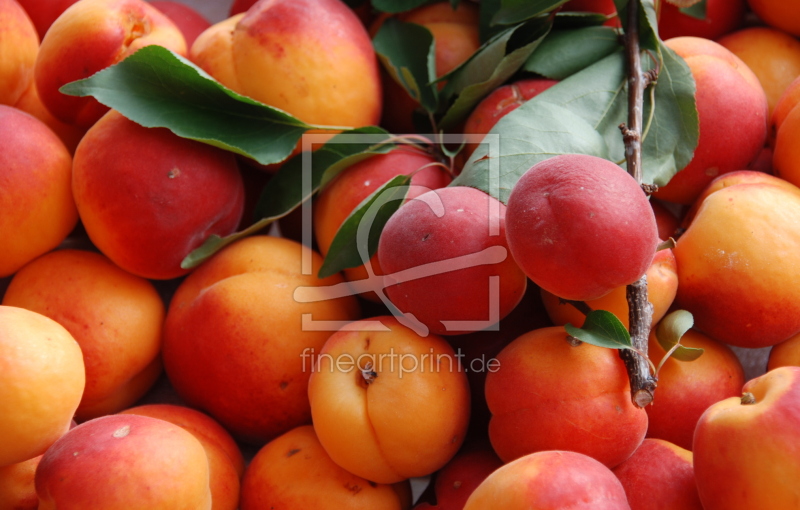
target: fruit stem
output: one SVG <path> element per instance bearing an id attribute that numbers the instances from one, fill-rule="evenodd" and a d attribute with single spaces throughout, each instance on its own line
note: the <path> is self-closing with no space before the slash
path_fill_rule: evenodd
<path id="1" fill-rule="evenodd" d="M 629 309 L 629 328 L 633 350 L 624 349 L 619 352 L 626 366 L 630 382 L 632 403 L 641 408 L 652 403 L 657 382 L 647 358 L 648 338 L 652 323 L 652 305 L 648 302 L 647 289 L 647 279 L 644 274 L 640 279 L 627 287 L 626 293 Z M 648 82 L 642 70 L 638 28 L 640 0 L 629 0 L 627 7 L 627 17 L 625 29 L 625 47 L 627 63 L 628 91 L 628 123 L 620 126 L 625 146 L 625 154 L 628 172 L 636 179 L 637 183 L 642 184 L 642 172 L 641 139 L 644 97 L 644 89 Z"/>

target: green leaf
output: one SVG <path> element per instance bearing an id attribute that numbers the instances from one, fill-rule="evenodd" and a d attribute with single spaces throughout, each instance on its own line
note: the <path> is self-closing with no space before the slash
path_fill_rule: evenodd
<path id="1" fill-rule="evenodd" d="M 707 0 L 701 0 L 691 6 L 679 8 L 680 12 L 687 15 L 700 20 L 706 20 L 707 12 Z"/>
<path id="2" fill-rule="evenodd" d="M 571 76 L 538 95 L 501 119 L 489 133 L 500 136 L 500 150 L 496 160 L 488 157 L 488 149 L 484 143 L 477 148 L 453 184 L 474 186 L 487 192 L 504 202 L 520 176 L 534 164 L 557 154 L 575 153 L 588 154 L 616 161 L 624 161 L 624 145 L 618 126 L 627 120 L 627 101 L 624 58 L 621 50 Z M 654 93 L 656 107 L 642 146 L 643 182 L 663 185 L 690 161 L 697 143 L 698 127 L 694 96 L 694 82 L 687 65 L 670 50 L 663 46 L 662 53 L 664 59 Z M 490 186 L 489 171 L 493 164 L 499 165 L 499 186 Z M 647 124 L 652 105 L 650 94 L 646 92 L 644 117 Z"/>
<path id="3" fill-rule="evenodd" d="M 567 333 L 581 341 L 592 345 L 614 349 L 631 349 L 632 345 L 629 332 L 621 322 L 613 313 L 603 310 L 593 310 L 586 317 L 582 328 L 576 328 L 570 324 L 564 325 Z"/>
<path id="4" fill-rule="evenodd" d="M 438 94 L 437 85 L 433 83 L 436 79 L 434 38 L 429 30 L 423 26 L 411 23 L 406 23 L 393 18 L 387 18 L 373 39 L 373 45 L 384 66 L 392 77 L 416 100 L 429 112 L 436 112 L 438 105 Z"/>
<path id="5" fill-rule="evenodd" d="M 186 256 L 180 265 L 185 269 L 194 268 L 226 246 L 238 240 L 261 231 L 276 220 L 287 215 L 316 192 L 323 185 L 348 166 L 375 154 L 382 154 L 394 149 L 396 145 L 389 143 L 390 135 L 385 131 L 376 127 L 365 127 L 338 134 L 311 155 L 310 162 L 310 172 L 304 174 L 303 169 L 304 156 L 309 158 L 309 154 L 298 154 L 288 160 L 270 180 L 263 191 L 256 208 L 256 222 L 246 229 L 224 237 L 212 235 L 199 247 Z M 357 143 L 352 141 L 353 134 L 368 139 Z M 307 177 L 311 182 L 304 182 Z"/>
<path id="6" fill-rule="evenodd" d="M 600 13 L 586 12 L 562 12 L 556 13 L 554 20 L 554 28 L 559 30 L 564 29 L 575 29 L 603 25 L 609 18 L 605 15 Z"/>
<path id="7" fill-rule="evenodd" d="M 501 7 L 494 15 L 491 22 L 492 25 L 510 25 L 523 22 L 539 15 L 550 12 L 567 2 L 569 0 L 502 0 Z"/>
<path id="8" fill-rule="evenodd" d="M 370 195 L 351 213 L 338 230 L 318 274 L 319 278 L 325 278 L 348 268 L 355 267 L 365 264 L 377 250 L 379 238 L 384 226 L 389 219 L 400 206 L 407 193 L 411 176 L 400 175 L 394 177 Z M 370 224 L 362 228 L 368 228 L 367 246 L 359 245 L 359 228 L 362 220 L 367 212 L 374 207 L 379 207 Z"/>
<path id="9" fill-rule="evenodd" d="M 691 313 L 685 310 L 676 310 L 663 318 L 656 328 L 656 338 L 660 346 L 667 352 L 679 343 L 684 334 L 694 326 L 693 317 Z M 686 347 L 681 345 L 673 352 L 671 356 L 680 361 L 693 361 L 703 355 L 704 349 Z"/>
<path id="10" fill-rule="evenodd" d="M 492 25 L 492 20 L 496 13 L 500 10 L 502 0 L 482 0 L 479 4 L 479 27 L 480 41 L 485 42 L 498 33 L 507 27 L 497 25 Z"/>
<path id="11" fill-rule="evenodd" d="M 557 80 L 562 80 L 611 54 L 620 49 L 620 42 L 616 30 L 610 27 L 597 26 L 570 30 L 553 31 L 549 34 L 525 63 L 524 70 Z"/>
<path id="12" fill-rule="evenodd" d="M 152 45 L 143 48 L 119 63 L 102 70 L 90 77 L 64 85 L 60 90 L 65 94 L 77 96 L 93 96 L 101 103 L 117 110 L 130 119 L 146 127 L 166 127 L 179 136 L 207 143 L 254 159 L 263 164 L 277 163 L 284 160 L 292 151 L 303 133 L 310 128 L 322 128 L 307 124 L 282 111 L 238 94 L 226 88 L 186 59 L 160 46 Z"/>
<path id="13" fill-rule="evenodd" d="M 429 0 L 371 0 L 373 8 L 379 11 L 393 14 L 408 11 L 421 6 L 431 1 Z"/>
<path id="14" fill-rule="evenodd" d="M 652 51 L 658 51 L 659 46 L 658 27 L 657 17 L 653 0 L 633 0 L 639 4 L 639 21 L 638 25 L 639 35 L 639 41 L 641 49 L 648 49 Z M 627 8 L 628 0 L 614 0 L 623 28 L 627 25 Z"/>
<path id="15" fill-rule="evenodd" d="M 443 104 L 450 105 L 438 124 L 441 129 L 448 130 L 462 122 L 483 98 L 510 78 L 517 72 L 550 31 L 551 23 L 547 20 L 537 19 L 519 25 L 502 32 L 483 45 L 472 57 L 444 78 L 448 80 L 440 95 Z"/>

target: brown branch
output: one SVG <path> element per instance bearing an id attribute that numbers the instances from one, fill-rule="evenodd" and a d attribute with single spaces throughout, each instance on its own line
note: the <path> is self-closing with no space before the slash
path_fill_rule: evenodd
<path id="1" fill-rule="evenodd" d="M 640 0 L 629 0 L 625 33 L 625 47 L 627 63 L 628 91 L 628 116 L 627 125 L 620 126 L 625 144 L 625 154 L 628 171 L 641 186 L 642 180 L 641 138 L 644 98 L 644 89 L 652 81 L 652 77 L 642 72 L 638 25 Z M 652 305 L 648 302 L 646 276 L 642 276 L 639 280 L 627 287 L 627 299 L 629 307 L 629 328 L 633 347 L 641 353 L 647 354 L 649 333 L 652 323 Z M 640 408 L 652 403 L 657 381 L 651 371 L 647 358 L 631 350 L 625 349 L 619 352 L 626 366 L 630 381 L 632 402 Z"/>

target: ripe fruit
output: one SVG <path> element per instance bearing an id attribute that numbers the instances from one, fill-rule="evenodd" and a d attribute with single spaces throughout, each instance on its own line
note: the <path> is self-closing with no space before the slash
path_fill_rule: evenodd
<path id="1" fill-rule="evenodd" d="M 32 116 L 14 108 L 0 105 L 0 167 L 2 171 L 2 185 L 0 189 L 0 235 L 4 239 L 0 257 L 0 277 L 11 275 L 28 262 L 58 246 L 75 226 L 78 220 L 78 214 L 71 190 L 72 158 L 61 140 L 44 124 Z"/>
<path id="2" fill-rule="evenodd" d="M 481 191 L 471 187 L 454 186 L 426 192 L 402 206 L 386 224 L 380 238 L 377 254 L 381 269 L 384 273 L 385 293 L 400 311 L 413 317 L 436 334 L 455 334 L 486 329 L 510 313 L 523 296 L 527 282 L 525 276 L 508 253 L 505 234 L 505 205 Z"/>
<path id="3" fill-rule="evenodd" d="M 780 0 L 747 0 L 750 7 L 758 16 L 762 20 L 769 25 L 787 32 L 795 36 L 800 37 L 800 5 L 795 2 Z"/>
<path id="4" fill-rule="evenodd" d="M 745 169 L 758 155 L 765 143 L 768 105 L 765 93 L 756 76 L 741 59 L 719 44 L 706 39 L 695 37 L 678 37 L 667 41 L 666 45 L 684 59 L 689 67 L 696 84 L 696 101 L 699 123 L 699 140 L 692 159 L 688 165 L 677 173 L 665 186 L 661 186 L 654 196 L 660 199 L 682 204 L 691 204 L 707 184 L 717 176 L 727 172 Z"/>
<path id="5" fill-rule="evenodd" d="M 453 350 L 440 336 L 422 337 L 390 316 L 381 316 L 356 322 L 331 335 L 321 351 L 309 351 L 310 358 L 314 363 L 308 387 L 313 423 L 320 442 L 335 463 L 352 473 L 377 483 L 394 483 L 413 477 L 426 476 L 441 468 L 455 455 L 464 440 L 469 418 L 469 389 L 467 379 Z"/>
<path id="6" fill-rule="evenodd" d="M 345 508 L 351 510 L 406 510 L 411 495 L 408 482 L 404 481 L 393 485 L 377 484 L 347 471 L 333 462 L 320 443 L 311 425 L 295 428 L 276 438 L 259 450 L 248 467 L 243 481 L 241 510 L 259 510 L 269 508 L 304 508 L 322 510 L 339 510 Z"/>
<path id="7" fill-rule="evenodd" d="M 40 499 L 39 510 L 84 510 L 90 508 L 141 510 L 211 510 L 212 506 L 209 478 L 208 460 L 203 446 L 193 435 L 177 425 L 155 418 L 132 415 L 109 415 L 89 421 L 73 429 L 61 438 L 42 456 L 35 478 L 36 491 Z"/>
<path id="8" fill-rule="evenodd" d="M 181 55 L 186 55 L 187 49 L 183 35 L 173 22 L 158 10 L 142 0 L 82 0 L 67 8 L 52 24 L 43 38 L 35 64 L 35 82 L 43 103 L 55 117 L 66 123 L 88 128 L 107 112 L 108 108 L 92 97 L 79 97 L 62 94 L 58 89 L 67 83 L 88 77 L 101 70 L 122 60 L 144 46 L 154 44 L 163 46 Z"/>
<path id="9" fill-rule="evenodd" d="M 189 273 L 179 265 L 185 257 L 213 234 L 224 236 L 233 232 L 240 221 L 244 202 L 243 182 L 233 154 L 209 145 L 179 137 L 165 128 L 148 129 L 124 117 L 116 111 L 110 111 L 87 132 L 76 150 L 73 168 L 73 192 L 82 222 L 93 243 L 117 265 L 133 274 L 150 279 L 170 279 Z"/>
<path id="10" fill-rule="evenodd" d="M 746 0 L 707 0 L 705 8 L 705 19 L 699 19 L 682 12 L 678 6 L 665 1 L 660 3 L 660 12 L 658 25 L 660 37 L 665 40 L 682 36 L 702 37 L 707 39 L 714 40 L 740 27 L 745 19 L 746 9 Z"/>
<path id="11" fill-rule="evenodd" d="M 532 452 L 548 450 L 567 450 L 583 453 L 612 468 L 630 456 L 644 438 L 647 427 L 647 416 L 644 410 L 634 406 L 631 401 L 628 377 L 623 364 L 616 351 L 583 343 L 576 345 L 571 344 L 563 327 L 550 327 L 535 330 L 521 336 L 504 348 L 497 356 L 499 369 L 488 373 L 486 379 L 486 397 L 492 416 L 489 427 L 489 434 L 493 448 L 503 461 L 508 462 Z"/>
<path id="12" fill-rule="evenodd" d="M 688 228 L 678 241 L 674 251 L 677 261 L 679 282 L 675 305 L 693 313 L 695 327 L 717 340 L 734 345 L 753 348 L 771 346 L 789 338 L 800 330 L 800 266 L 795 255 L 800 249 L 800 195 L 794 190 L 765 183 L 733 185 L 716 191 L 705 198 Z"/>
<path id="13" fill-rule="evenodd" d="M 3 28 L 3 34 L 0 38 L 0 105 L 14 105 L 33 81 L 34 65 L 39 47 L 39 38 L 31 20 L 23 8 L 14 0 L 0 0 L 0 24 Z"/>
<path id="14" fill-rule="evenodd" d="M 131 405 L 146 393 L 162 373 L 160 354 L 163 321 L 165 314 L 164 305 L 154 286 L 148 281 L 125 272 L 101 254 L 85 251 L 64 249 L 49 253 L 31 262 L 15 274 L 3 298 L 3 304 L 27 309 L 49 317 L 65 327 L 79 344 L 83 354 L 86 373 L 86 386 L 75 418 L 80 421 L 117 412 Z"/>
<path id="15" fill-rule="evenodd" d="M 578 510 L 590 508 L 594 510 L 630 510 L 624 490 L 620 482 L 606 466 L 583 454 L 567 451 L 547 451 L 530 454 L 505 465 L 494 472 L 474 491 L 463 510 L 480 510 L 500 508 L 504 510 L 527 510 L 533 508 L 540 510 Z"/>
<path id="16" fill-rule="evenodd" d="M 728 398 L 711 406 L 705 411 L 696 428 L 693 445 L 695 474 L 699 494 L 705 510 L 739 510 L 761 508 L 794 508 L 800 500 L 800 487 L 796 482 L 800 474 L 800 457 L 798 453 L 800 413 L 800 367 L 780 367 L 750 381 L 743 388 L 743 396 Z"/>
<path id="17" fill-rule="evenodd" d="M 67 431 L 82 394 L 85 382 L 83 358 L 79 346 L 67 330 L 54 321 L 37 313 L 11 306 L 0 306 L 0 436 L 3 440 L 0 444 L 0 467 L 18 463 L 40 455 Z"/>
<path id="18" fill-rule="evenodd" d="M 514 258 L 531 280 L 544 289 L 564 299 L 589 300 L 601 297 L 617 287 L 632 283 L 644 275 L 651 263 L 659 241 L 655 218 L 646 196 L 634 179 L 620 167 L 604 159 L 585 155 L 569 154 L 550 158 L 535 165 L 522 176 L 513 188 L 508 200 L 507 229 L 509 247 Z"/>

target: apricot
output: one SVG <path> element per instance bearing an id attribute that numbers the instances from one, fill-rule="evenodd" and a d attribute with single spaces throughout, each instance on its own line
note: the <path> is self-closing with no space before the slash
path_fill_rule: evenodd
<path id="1" fill-rule="evenodd" d="M 19 308 L 2 305 L 0 309 L 0 436 L 3 440 L 0 444 L 0 467 L 25 461 L 42 454 L 62 435 L 67 432 L 83 391 L 85 382 L 83 359 L 79 345 L 64 327 L 43 315 Z"/>
<path id="2" fill-rule="evenodd" d="M 306 508 L 338 510 L 343 509 L 353 510 L 364 509 L 406 510 L 410 505 L 404 504 L 402 492 L 409 492 L 406 482 L 401 482 L 406 488 L 383 484 L 377 484 L 345 470 L 333 461 L 319 442 L 312 426 L 307 425 L 295 428 L 276 438 L 259 450 L 247 468 L 242 487 L 242 510 L 254 510 L 266 508 Z"/>
<path id="3" fill-rule="evenodd" d="M 34 480 L 35 472 L 42 456 L 38 456 L 16 464 L 0 467 L 0 510 L 37 510 L 39 501 L 35 491 Z"/>
<path id="4" fill-rule="evenodd" d="M 646 273 L 647 278 L 648 300 L 653 305 L 652 322 L 654 327 L 664 316 L 674 301 L 678 285 L 677 266 L 674 255 L 670 249 L 657 251 L 652 262 Z M 550 318 L 554 325 L 564 325 L 568 323 L 576 327 L 582 327 L 585 317 L 578 309 L 551 293 L 541 289 L 542 300 Z M 629 323 L 629 309 L 626 294 L 626 286 L 620 286 L 604 296 L 593 300 L 585 301 L 592 310 L 605 310 L 614 314 L 627 328 Z"/>
<path id="5" fill-rule="evenodd" d="M 800 488 L 795 482 L 800 474 L 800 461 L 798 457 L 798 437 L 797 418 L 800 413 L 800 367 L 780 367 L 747 382 L 743 388 L 742 396 L 725 399 L 709 407 L 703 414 L 696 428 L 693 444 L 695 479 L 704 510 L 739 510 L 759 508 L 792 508 L 800 498 Z"/>
<path id="6" fill-rule="evenodd" d="M 775 175 L 791 183 L 796 186 L 800 185 L 800 164 L 798 161 L 798 139 L 800 139 L 800 109 L 794 107 L 783 120 L 778 129 L 776 135 L 773 156 L 773 167 Z"/>
<path id="7" fill-rule="evenodd" d="M 67 148 L 70 154 L 74 154 L 75 149 L 87 130 L 74 125 L 67 124 L 55 118 L 43 104 L 36 88 L 35 84 L 32 80 L 30 85 L 27 89 L 13 106 L 37 118 L 49 127 L 61 140 Z"/>
<path id="8" fill-rule="evenodd" d="M 782 0 L 747 0 L 749 6 L 758 16 L 761 20 L 767 24 L 796 36 L 800 37 L 800 5 L 794 2 L 789 2 Z"/>
<path id="9" fill-rule="evenodd" d="M 218 423 L 206 414 L 184 406 L 165 404 L 149 404 L 126 409 L 119 414 L 132 414 L 164 420 L 184 428 L 200 441 L 207 454 L 209 466 L 210 489 L 212 498 L 212 510 L 237 510 L 239 502 L 241 479 L 244 473 L 244 459 L 241 451 L 231 435 Z"/>
<path id="10" fill-rule="evenodd" d="M 531 167 L 515 184 L 508 199 L 507 224 L 508 243 L 512 256 L 531 280 L 544 289 L 564 299 L 589 300 L 601 297 L 618 287 L 632 283 L 645 274 L 653 259 L 659 240 L 654 214 L 646 196 L 634 178 L 613 162 L 593 156 L 569 154 L 549 158 Z"/>
<path id="11" fill-rule="evenodd" d="M 217 34 L 211 39 L 223 39 L 210 45 L 202 33 L 190 51 L 190 58 L 222 83 L 239 93 L 285 111 L 308 123 L 333 126 L 356 127 L 377 124 L 380 118 L 382 105 L 378 62 L 366 29 L 352 10 L 341 0 L 279 0 L 257 3 L 234 19 L 223 20 L 221 28 L 214 25 L 208 29 Z M 220 68 L 236 77 L 219 73 Z M 205 64 L 210 61 L 217 62 L 210 67 Z"/>
<path id="12" fill-rule="evenodd" d="M 675 305 L 693 313 L 695 327 L 717 340 L 737 346 L 755 348 L 777 344 L 800 331 L 800 270 L 795 255 L 800 248 L 800 196 L 795 191 L 769 184 L 741 184 L 720 189 L 704 199 L 689 227 L 678 241 L 674 251 L 678 265 L 679 282 Z"/>
<path id="13" fill-rule="evenodd" d="M 485 385 L 486 397 L 492 416 L 489 426 L 489 435 L 494 450 L 505 463 L 531 453 L 546 450 L 568 450 L 585 454 L 612 468 L 628 458 L 644 439 L 648 421 L 644 410 L 636 407 L 631 401 L 627 371 L 616 351 L 584 343 L 574 345 L 569 342 L 564 328 L 555 326 L 531 331 L 514 340 L 497 355 L 499 369 L 488 372 Z"/>
<path id="14" fill-rule="evenodd" d="M 347 218 L 365 199 L 391 179 L 399 175 L 411 175 L 410 189 L 405 199 L 410 199 L 429 189 L 437 189 L 446 186 L 452 179 L 446 169 L 430 154 L 408 147 L 402 147 L 385 154 L 374 155 L 349 167 L 323 188 L 313 206 L 314 224 L 314 232 L 319 249 L 323 256 L 327 255 L 338 230 Z M 344 273 L 347 280 L 352 281 L 363 280 L 369 276 L 363 265 L 355 268 L 347 268 Z M 373 256 L 370 260 L 374 274 L 382 274 L 377 257 Z M 377 300 L 377 295 L 372 293 L 364 295 L 373 300 Z"/>
<path id="15" fill-rule="evenodd" d="M 169 18 L 143 0 L 83 0 L 67 8 L 52 24 L 42 40 L 35 64 L 35 82 L 42 101 L 50 112 L 62 122 L 88 128 L 107 112 L 108 108 L 92 97 L 67 96 L 59 91 L 59 87 L 76 80 L 86 78 L 103 69 L 124 59 L 142 47 L 153 44 L 160 45 L 184 56 L 187 50 L 186 43 L 181 32 Z"/>
<path id="16" fill-rule="evenodd" d="M 728 346 L 713 339 L 694 329 L 689 329 L 681 339 L 681 344 L 687 347 L 704 349 L 703 355 L 693 361 L 681 361 L 671 357 L 664 363 L 658 374 L 658 386 L 654 403 L 645 408 L 649 419 L 647 437 L 665 440 L 687 450 L 692 450 L 692 438 L 698 420 L 707 407 L 721 400 L 741 394 L 741 389 L 745 381 L 744 369 L 739 359 Z M 650 334 L 648 356 L 657 366 L 666 353 L 655 338 L 655 333 Z"/>
<path id="17" fill-rule="evenodd" d="M 774 147 L 776 133 L 783 122 L 788 115 L 800 101 L 800 75 L 785 88 L 774 109 L 770 121 L 770 145 Z"/>
<path id="18" fill-rule="evenodd" d="M 570 0 L 563 5 L 562 10 L 565 11 L 592 12 L 605 15 L 610 18 L 603 24 L 607 26 L 620 27 L 621 24 L 617 15 L 616 6 L 613 0 Z"/>
<path id="19" fill-rule="evenodd" d="M 490 475 L 504 464 L 493 452 L 490 447 L 480 447 L 471 446 L 463 449 L 446 465 L 436 473 L 433 483 L 435 496 L 435 504 L 421 503 L 415 506 L 413 510 L 462 510 L 472 492 Z"/>
<path id="20" fill-rule="evenodd" d="M 87 132 L 75 152 L 73 170 L 73 192 L 82 222 L 93 243 L 116 264 L 133 274 L 150 279 L 171 279 L 185 274 L 190 270 L 181 268 L 181 261 L 211 235 L 226 236 L 235 230 L 242 215 L 244 200 L 243 181 L 233 154 L 203 143 L 179 137 L 165 128 L 145 128 L 111 110 Z"/>
<path id="21" fill-rule="evenodd" d="M 703 510 L 695 484 L 692 452 L 666 441 L 655 439 L 645 439 L 633 455 L 613 470 L 614 473 L 623 485 L 631 510 Z"/>
<path id="22" fill-rule="evenodd" d="M 682 204 L 691 204 L 707 184 L 720 174 L 746 168 L 758 155 L 766 140 L 766 125 L 769 107 L 765 93 L 757 77 L 742 60 L 718 43 L 698 37 L 679 37 L 667 40 L 666 45 L 684 59 L 689 67 L 696 84 L 696 101 L 699 124 L 699 139 L 692 160 L 665 185 L 661 185 L 654 196 L 659 199 Z"/>
<path id="23" fill-rule="evenodd" d="M 320 442 L 332 460 L 347 471 L 376 483 L 394 483 L 414 477 L 426 476 L 443 467 L 456 453 L 464 440 L 469 418 L 469 389 L 466 377 L 453 350 L 443 338 L 435 335 L 423 337 L 403 325 L 395 317 L 381 316 L 359 321 L 331 335 L 318 355 L 309 381 L 308 390 L 314 427 Z"/>
<path id="24" fill-rule="evenodd" d="M 109 415 L 86 422 L 71 430 L 57 441 L 43 456 L 36 471 L 35 480 L 36 491 L 40 499 L 39 510 L 84 510 L 90 508 L 101 508 L 111 510 L 209 510 L 213 507 L 209 485 L 209 465 L 203 445 L 190 433 L 177 425 L 159 419 L 134 415 Z"/>
<path id="25" fill-rule="evenodd" d="M 68 249 L 51 252 L 31 262 L 15 274 L 3 298 L 3 304 L 27 309 L 49 317 L 65 327 L 79 344 L 83 354 L 86 373 L 86 386 L 75 417 L 80 421 L 117 412 L 131 405 L 145 394 L 162 372 L 160 353 L 162 329 L 165 314 L 164 305 L 157 291 L 149 281 L 125 272 L 102 255 L 92 252 Z"/>
<path id="26" fill-rule="evenodd" d="M 771 115 L 780 97 L 793 80 L 800 75 L 800 42 L 794 37 L 782 31 L 766 27 L 751 27 L 728 34 L 716 41 L 729 50 L 742 60 L 756 75 L 766 94 L 769 107 L 769 115 Z"/>
<path id="27" fill-rule="evenodd" d="M 663 204 L 654 199 L 651 198 L 650 203 L 654 213 L 656 220 L 659 239 L 666 240 L 672 237 L 676 237 L 676 232 L 680 225 L 680 221 L 676 214 Z"/>
<path id="28" fill-rule="evenodd" d="M 350 321 L 357 318 L 359 311 L 356 299 L 349 295 L 334 299 L 327 288 L 344 282 L 339 274 L 321 280 L 315 276 L 323 260 L 319 254 L 294 241 L 277 237 L 254 236 L 239 241 L 220 251 L 182 281 L 171 300 L 167 315 L 162 353 L 166 372 L 177 393 L 191 406 L 208 413 L 240 440 L 260 445 L 295 427 L 309 422 L 311 418 L 307 389 L 314 352 L 318 354 L 331 332 L 325 321 Z M 311 270 L 303 271 L 302 263 L 305 256 L 312 262 Z M 304 290 L 307 300 L 295 298 L 296 289 Z"/>
<path id="29" fill-rule="evenodd" d="M 0 188 L 0 235 L 4 239 L 0 257 L 0 277 L 11 275 L 28 262 L 58 246 L 74 228 L 79 218 L 71 188 L 72 168 L 72 157 L 60 139 L 42 122 L 30 115 L 11 107 L 0 105 L 0 166 L 3 170 L 3 184 Z"/>
<path id="30" fill-rule="evenodd" d="M 463 510 L 484 510 L 488 509 L 525 510 L 533 508 L 544 510 L 578 510 L 588 508 L 596 510 L 630 510 L 623 487 L 611 470 L 599 462 L 583 454 L 569 451 L 545 451 L 527 455 L 505 465 L 494 472 L 475 490 L 466 503 Z"/>
<path id="31" fill-rule="evenodd" d="M 211 26 L 211 24 L 206 18 L 190 5 L 176 1 L 166 0 L 151 0 L 149 3 L 171 19 L 180 30 L 184 37 L 187 47 L 190 48 L 198 35 Z"/>
<path id="32" fill-rule="evenodd" d="M 797 334 L 784 341 L 772 347 L 769 354 L 766 370 L 770 371 L 776 368 L 784 366 L 796 366 L 800 367 L 800 334 Z"/>
<path id="33" fill-rule="evenodd" d="M 14 0 L 0 0 L 0 24 L 3 28 L 3 35 L 0 39 L 0 105 L 14 105 L 33 81 L 34 66 L 39 47 L 39 38 L 33 23 L 24 9 Z"/>
<path id="34" fill-rule="evenodd" d="M 386 295 L 402 313 L 413 316 L 412 322 L 421 323 L 433 333 L 449 335 L 480 330 L 495 324 L 513 310 L 525 293 L 527 278 L 508 253 L 505 231 L 505 205 L 483 192 L 471 187 L 454 186 L 426 192 L 402 206 L 387 222 L 379 240 L 377 255 L 384 278 Z"/>
<path id="35" fill-rule="evenodd" d="M 43 39 L 47 31 L 52 24 L 64 11 L 79 0 L 17 0 L 18 3 L 25 9 L 34 25 L 38 34 L 40 40 Z"/>
<path id="36" fill-rule="evenodd" d="M 681 12 L 679 7 L 668 2 L 660 2 L 660 12 L 658 22 L 659 35 L 664 40 L 682 36 L 692 36 L 715 40 L 739 28 L 744 22 L 747 9 L 745 0 L 706 0 L 705 13 L 705 19 L 699 19 Z"/>

